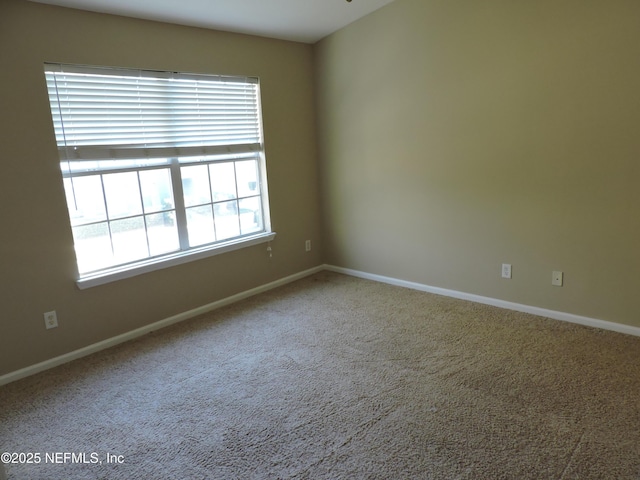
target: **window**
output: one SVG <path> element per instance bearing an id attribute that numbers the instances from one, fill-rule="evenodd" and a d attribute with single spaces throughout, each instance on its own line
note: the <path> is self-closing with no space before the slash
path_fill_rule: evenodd
<path id="1" fill-rule="evenodd" d="M 273 238 L 270 226 L 261 120 L 259 83 L 257 79 L 52 64 L 45 64 L 45 73 L 77 261 L 81 287 L 95 284 L 269 240 Z"/>

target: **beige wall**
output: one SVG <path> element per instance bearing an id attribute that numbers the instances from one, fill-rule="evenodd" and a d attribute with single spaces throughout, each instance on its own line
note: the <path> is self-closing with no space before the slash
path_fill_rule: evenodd
<path id="1" fill-rule="evenodd" d="M 499 0 L 399 0 L 316 44 L 317 95 L 326 263 L 446 288 L 640 327 L 640 2 L 633 0 L 549 0 L 522 2 Z M 565 271 L 565 285 L 560 288 L 551 286 L 551 270 Z M 513 264 L 513 280 L 500 279 L 500 263 Z"/>
<path id="2" fill-rule="evenodd" d="M 308 45 L 123 18 L 42 5 L 19 0 L 0 1 L 0 107 L 0 147 L 2 166 L 0 170 L 0 298 L 0 375 L 60 355 L 251 288 L 321 264 L 321 249 L 313 96 L 313 50 Z M 82 291 L 75 288 L 75 262 L 43 72 L 44 61 L 225 74 L 253 75 L 261 77 L 272 225 L 277 234 L 269 260 L 265 244 Z M 45 331 L 42 312 L 57 309 L 60 327 Z M 315 248 L 308 254 L 304 250 L 304 240 L 311 239 Z"/>
<path id="3" fill-rule="evenodd" d="M 90 13 L 14 0 L 1 0 L 0 5 L 0 133 L 2 160 L 0 179 L 0 293 L 0 375 L 37 363 L 325 262 L 417 282 L 640 327 L 640 248 L 640 137 L 637 133 L 640 122 L 640 4 L 636 0 L 488 1 L 398 0 L 313 46 Z M 261 76 L 272 224 L 277 235 L 271 260 L 261 245 L 82 291 L 74 286 L 74 257 L 42 69 L 44 61 Z M 45 331 L 41 313 L 54 309 L 59 313 L 60 328 Z M 565 271 L 565 287 L 551 287 L 551 270 Z M 500 263 L 513 263 L 513 280 L 500 279 Z M 316 158 L 316 111 L 320 152 L 320 178 Z M 314 252 L 304 253 L 304 239 L 313 240 Z"/>

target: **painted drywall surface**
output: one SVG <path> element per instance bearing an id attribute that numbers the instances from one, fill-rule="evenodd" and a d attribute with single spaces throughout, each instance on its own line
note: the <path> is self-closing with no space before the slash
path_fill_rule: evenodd
<path id="1" fill-rule="evenodd" d="M 640 28 L 640 3 L 633 1 L 547 1 L 535 2 L 483 1 L 398 0 L 316 44 L 317 101 L 326 263 L 460 291 L 637 326 L 640 322 L 640 213 Z M 551 270 L 565 271 L 564 287 L 551 286 Z M 513 279 L 500 279 L 500 263 L 513 264 Z"/>
<path id="2" fill-rule="evenodd" d="M 0 76 L 0 132 L 2 159 L 0 178 L 0 287 L 2 308 L 0 312 L 0 375 L 74 350 L 320 264 L 321 258 L 313 95 L 313 51 L 308 45 L 109 16 L 37 4 L 20 0 L 0 1 L 0 56 L 4 68 Z M 269 259 L 265 244 L 82 291 L 75 288 L 75 261 L 43 73 L 44 61 L 222 74 L 256 75 L 261 78 L 264 122 L 272 225 L 277 234 L 273 244 L 273 257 Z M 57 310 L 60 327 L 45 331 L 42 312 Z M 304 251 L 304 240 L 313 240 L 314 249 L 309 254 Z"/>

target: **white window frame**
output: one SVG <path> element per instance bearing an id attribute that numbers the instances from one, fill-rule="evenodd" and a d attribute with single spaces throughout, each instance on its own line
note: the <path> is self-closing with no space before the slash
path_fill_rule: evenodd
<path id="1" fill-rule="evenodd" d="M 171 212 L 175 213 L 180 249 L 152 256 L 150 246 L 147 257 L 81 273 L 79 261 L 77 285 L 83 289 L 263 243 L 273 240 L 275 233 L 271 229 L 261 113 L 259 79 L 250 77 L 233 77 L 82 66 L 45 63 L 45 68 L 63 179 L 72 179 L 83 176 L 103 176 L 111 173 L 140 172 L 155 169 L 164 169 L 170 172 L 174 205 Z M 108 129 L 102 130 L 87 140 L 86 129 L 81 134 L 73 135 L 69 113 L 74 107 L 60 99 L 59 78 L 67 74 L 80 75 L 99 75 L 101 79 L 108 75 L 160 79 L 177 79 L 198 84 L 209 81 L 229 83 L 236 82 L 242 85 L 255 84 L 255 100 L 252 126 L 247 134 L 224 125 L 220 134 L 220 119 L 215 117 L 216 126 L 199 126 L 189 138 L 171 138 L 172 130 L 167 134 L 152 132 L 151 140 L 134 138 L 131 142 L 109 137 Z M 195 246 L 189 244 L 184 196 L 182 189 L 181 168 L 196 165 L 207 165 L 207 173 L 215 163 L 233 164 L 252 159 L 257 163 L 257 194 L 251 198 L 260 203 L 262 217 L 257 230 L 243 235 L 241 225 L 238 230 L 239 235 Z M 236 183 L 235 204 L 238 210 L 242 200 Z M 212 197 L 210 203 L 213 213 L 216 200 Z M 74 95 L 71 88 L 66 93 L 69 99 Z M 105 220 L 111 234 L 111 219 Z M 140 159 L 140 163 L 132 165 L 132 159 Z M 73 223 L 70 206 L 69 211 L 71 227 Z M 239 209 L 235 214 L 241 224 Z M 143 212 L 141 218 L 145 221 L 147 215 Z M 145 226 L 148 244 L 149 235 Z"/>

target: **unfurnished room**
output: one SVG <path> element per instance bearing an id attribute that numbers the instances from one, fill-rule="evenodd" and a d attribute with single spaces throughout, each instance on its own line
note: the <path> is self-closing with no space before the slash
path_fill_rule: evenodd
<path id="1" fill-rule="evenodd" d="M 143 0 L 0 0 L 0 135 L 3 166 L 0 176 L 0 292 L 0 480 L 264 479 L 640 479 L 640 2 L 629 0 L 480 1 L 462 0 Z"/>

